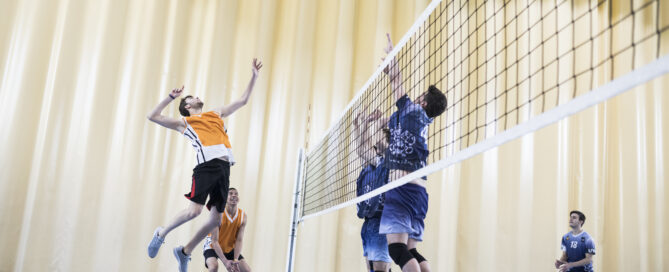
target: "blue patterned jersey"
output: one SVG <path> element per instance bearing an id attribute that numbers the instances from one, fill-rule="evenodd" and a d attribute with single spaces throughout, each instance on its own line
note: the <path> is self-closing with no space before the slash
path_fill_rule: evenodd
<path id="1" fill-rule="evenodd" d="M 561 250 L 567 253 L 567 262 L 576 262 L 581 260 L 586 257 L 586 253 L 594 255 L 595 253 L 595 247 L 593 239 L 586 232 L 582 232 L 578 235 L 574 235 L 570 232 L 562 236 Z M 571 268 L 571 269 L 567 271 L 573 272 L 590 272 L 594 271 L 592 263 L 591 263 L 584 266 Z"/>
<path id="2" fill-rule="evenodd" d="M 384 164 L 384 160 L 382 156 L 378 156 L 376 159 L 376 166 L 371 164 L 365 167 L 361 172 L 356 182 L 357 188 L 356 192 L 357 196 L 363 195 L 386 184 L 388 181 L 388 175 L 389 171 Z M 380 217 L 383 209 L 384 194 L 380 194 L 357 204 L 357 216 L 360 218 L 367 218 Z"/>
<path id="3" fill-rule="evenodd" d="M 425 166 L 429 152 L 427 146 L 427 134 L 428 126 L 434 119 L 429 118 L 423 108 L 419 105 L 412 102 L 406 94 L 396 101 L 397 111 L 392 114 L 388 122 L 391 136 L 388 149 L 386 153 L 387 167 L 390 169 L 397 169 L 412 172 Z"/>

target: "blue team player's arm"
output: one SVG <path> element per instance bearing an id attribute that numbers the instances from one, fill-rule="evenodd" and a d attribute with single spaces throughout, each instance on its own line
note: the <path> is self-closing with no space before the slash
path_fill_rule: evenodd
<path id="1" fill-rule="evenodd" d="M 562 251 L 562 255 L 561 258 L 556 260 L 555 264 L 555 268 L 558 269 L 563 265 L 567 263 L 567 256 L 566 251 Z"/>
<path id="2" fill-rule="evenodd" d="M 414 104 L 407 95 L 402 83 L 402 77 L 399 65 L 396 57 L 393 57 L 388 66 L 384 68 L 383 72 L 389 76 L 394 100 L 398 110 L 402 112 L 402 118 L 417 126 L 417 130 L 421 131 L 423 127 L 431 122 L 420 105 Z M 390 53 L 394 47 L 389 33 L 387 33 L 387 46 L 384 50 L 386 54 Z"/>
<path id="3" fill-rule="evenodd" d="M 359 113 L 354 120 L 354 135 L 356 143 L 356 150 L 359 157 L 363 160 L 365 165 L 372 165 L 376 166 L 375 160 L 376 153 L 371 142 L 371 136 L 369 133 L 369 128 L 375 120 L 379 119 L 381 112 L 376 110 L 369 115 L 365 115 L 365 113 Z"/>
<path id="4" fill-rule="evenodd" d="M 390 77 L 391 87 L 393 92 L 394 100 L 397 101 L 402 97 L 407 94 L 402 85 L 402 79 L 401 74 L 398 63 L 396 57 L 393 57 L 388 66 L 385 67 L 383 71 Z M 393 48 L 393 44 L 389 33 L 387 33 L 387 39 L 388 41 L 387 46 L 384 50 L 386 54 L 390 53 Z"/>
<path id="5" fill-rule="evenodd" d="M 561 266 L 567 263 L 567 256 L 566 249 L 567 247 L 564 235 L 561 240 L 561 248 L 562 254 L 561 258 L 556 260 L 555 264 L 555 268 L 559 270 Z"/>
<path id="6" fill-rule="evenodd" d="M 577 267 L 581 267 L 586 265 L 592 263 L 592 258 L 593 254 L 587 253 L 586 252 L 586 257 L 580 261 L 562 264 L 559 268 L 560 270 L 558 271 L 563 272 L 565 272 L 569 270 L 571 268 Z"/>

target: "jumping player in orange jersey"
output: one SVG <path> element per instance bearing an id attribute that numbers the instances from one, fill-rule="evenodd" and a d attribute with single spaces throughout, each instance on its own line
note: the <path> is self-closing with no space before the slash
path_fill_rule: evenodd
<path id="1" fill-rule="evenodd" d="M 218 263 L 217 259 L 221 259 L 228 272 L 250 272 L 251 268 L 241 254 L 243 246 L 244 230 L 247 223 L 247 215 L 242 209 L 237 207 L 239 201 L 238 192 L 235 188 L 228 189 L 228 196 L 224 213 L 220 227 L 216 228 L 205 240 L 204 249 L 203 254 L 205 258 L 205 267 L 211 272 L 218 271 Z"/>
<path id="2" fill-rule="evenodd" d="M 157 228 L 148 247 L 149 257 L 154 258 L 168 233 L 182 224 L 196 217 L 200 214 L 208 196 L 209 200 L 206 207 L 210 209 L 210 215 L 208 220 L 185 246 L 178 246 L 172 250 L 179 264 L 179 271 L 186 272 L 192 251 L 207 235 L 214 228 L 220 225 L 222 213 L 226 203 L 229 185 L 230 166 L 235 162 L 233 157 L 230 143 L 224 123 L 221 118 L 229 116 L 248 102 L 250 96 L 262 65 L 257 59 L 253 59 L 251 80 L 241 98 L 228 105 L 221 106 L 207 112 L 202 112 L 203 102 L 197 97 L 187 96 L 180 101 L 179 110 L 183 118 L 177 119 L 161 115 L 162 110 L 171 102 L 182 94 L 184 88 L 174 90 L 148 114 L 147 119 L 164 127 L 178 131 L 190 140 L 197 154 L 197 165 L 193 170 L 191 190 L 185 197 L 190 200 L 189 206 L 177 214 L 175 218 L 166 226 Z"/>

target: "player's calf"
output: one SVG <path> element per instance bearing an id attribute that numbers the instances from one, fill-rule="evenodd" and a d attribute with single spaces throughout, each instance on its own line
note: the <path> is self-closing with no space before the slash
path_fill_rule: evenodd
<path id="1" fill-rule="evenodd" d="M 420 263 L 427 260 L 420 254 L 419 254 L 416 248 L 414 248 L 410 250 L 409 251 L 416 260 Z"/>
<path id="2" fill-rule="evenodd" d="M 409 250 L 410 252 L 414 257 L 417 261 L 421 270 L 419 271 L 424 272 L 430 272 L 431 270 L 427 261 L 421 254 L 419 254 L 416 248 L 413 248 Z"/>

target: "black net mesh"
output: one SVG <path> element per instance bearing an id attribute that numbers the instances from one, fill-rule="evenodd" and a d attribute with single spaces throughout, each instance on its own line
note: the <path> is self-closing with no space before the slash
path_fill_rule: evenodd
<path id="1" fill-rule="evenodd" d="M 669 1 L 528 1 L 451 1 L 443 0 L 402 46 L 396 56 L 402 83 L 410 98 L 415 99 L 427 90 L 429 85 L 435 85 L 446 95 L 448 102 L 446 112 L 435 118 L 428 128 L 428 164 L 438 161 L 567 102 L 574 98 L 665 55 L 669 50 Z M 324 138 L 311 149 L 307 158 L 302 204 L 302 216 L 318 212 L 356 197 L 356 180 L 363 167 L 363 162 L 356 149 L 356 135 L 353 131 L 353 121 L 358 113 L 379 110 L 386 118 L 396 110 L 389 77 L 381 72 L 363 92 Z M 385 135 L 373 132 L 372 143 Z M 391 174 L 390 181 L 399 178 Z"/>

